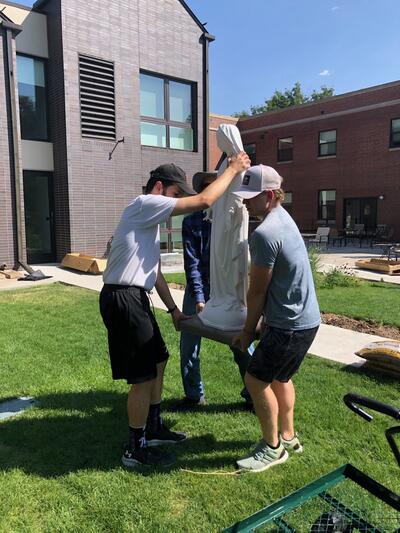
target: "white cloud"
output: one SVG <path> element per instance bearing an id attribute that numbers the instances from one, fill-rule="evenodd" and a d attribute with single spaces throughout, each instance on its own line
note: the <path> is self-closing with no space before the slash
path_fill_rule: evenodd
<path id="1" fill-rule="evenodd" d="M 331 72 L 327 69 L 325 69 L 319 73 L 319 76 L 330 76 Z"/>
<path id="2" fill-rule="evenodd" d="M 333 6 L 331 9 L 331 11 L 336 11 L 340 9 L 340 7 L 338 6 Z"/>

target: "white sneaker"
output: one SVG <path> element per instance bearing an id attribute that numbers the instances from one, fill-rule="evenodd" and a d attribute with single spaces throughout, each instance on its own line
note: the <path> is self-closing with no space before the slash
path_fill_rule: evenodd
<path id="1" fill-rule="evenodd" d="M 282 445 L 283 443 L 284 448 L 290 452 L 292 451 L 293 452 L 299 454 L 303 452 L 303 447 L 299 440 L 298 436 L 296 433 L 293 438 L 289 440 L 284 439 L 280 434 L 280 438 Z"/>
<path id="2" fill-rule="evenodd" d="M 256 473 L 261 472 L 275 465 L 283 463 L 289 458 L 289 455 L 281 442 L 277 449 L 272 448 L 262 439 L 252 452 L 247 456 L 237 461 L 237 464 L 239 468 L 245 471 Z"/>

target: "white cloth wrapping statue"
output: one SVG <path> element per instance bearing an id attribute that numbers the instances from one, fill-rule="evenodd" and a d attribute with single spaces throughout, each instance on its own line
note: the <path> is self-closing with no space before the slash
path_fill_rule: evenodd
<path id="1" fill-rule="evenodd" d="M 240 330 L 243 326 L 246 318 L 246 298 L 248 283 L 248 213 L 241 200 L 231 193 L 240 187 L 244 173 L 240 173 L 233 179 L 231 184 L 224 194 L 212 207 L 212 222 L 210 252 L 210 298 L 203 310 L 198 316 L 204 325 L 226 331 Z M 244 150 L 239 130 L 236 126 L 223 124 L 219 128 L 217 132 L 217 144 L 221 151 L 226 153 L 228 157 Z M 228 164 L 225 159 L 219 170 L 218 175 L 222 173 Z"/>

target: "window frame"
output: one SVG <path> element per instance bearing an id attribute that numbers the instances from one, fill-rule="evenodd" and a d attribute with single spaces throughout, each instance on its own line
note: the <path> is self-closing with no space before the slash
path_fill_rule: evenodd
<path id="1" fill-rule="evenodd" d="M 20 95 L 18 87 L 19 82 L 18 77 L 18 67 L 16 67 L 16 77 L 18 93 L 18 106 L 20 117 L 20 132 L 21 140 L 36 142 L 52 142 L 50 132 L 49 104 L 48 69 L 48 58 L 38 56 L 31 54 L 16 51 L 16 65 L 17 63 L 17 57 L 20 56 L 25 57 L 43 62 L 44 68 L 45 94 L 46 123 L 46 129 L 47 137 L 38 139 L 27 139 L 22 136 L 22 132 L 21 119 L 19 99 Z"/>
<path id="2" fill-rule="evenodd" d="M 277 162 L 290 162 L 294 160 L 294 136 L 287 136 L 285 137 L 281 137 L 277 139 Z M 291 155 L 291 159 L 282 159 L 280 154 L 285 150 L 280 149 L 279 146 L 280 141 L 286 139 L 292 139 Z"/>
<path id="3" fill-rule="evenodd" d="M 337 128 L 333 129 L 320 130 L 318 136 L 318 157 L 322 158 L 329 157 L 335 157 L 337 154 Z M 323 154 L 321 154 L 321 146 L 324 144 L 333 144 L 333 141 L 332 141 L 325 143 L 321 143 L 321 133 L 331 132 L 334 131 L 335 133 L 335 142 L 334 140 L 335 146 L 335 153 Z"/>
<path id="4" fill-rule="evenodd" d="M 329 221 L 333 221 L 336 223 L 337 198 L 337 189 L 319 189 L 318 191 L 318 195 L 317 200 L 318 204 L 317 220 L 322 220 L 328 225 Z M 323 192 L 330 192 L 332 191 L 336 192 L 335 193 L 335 216 L 332 218 L 328 217 L 322 217 L 322 207 L 326 206 L 328 204 L 321 204 L 320 201 L 320 194 Z"/>
<path id="5" fill-rule="evenodd" d="M 184 152 L 189 153 L 198 152 L 198 124 L 197 115 L 198 111 L 197 106 L 197 82 L 178 78 L 140 69 L 139 74 L 139 87 L 140 85 L 140 76 L 143 75 L 155 77 L 164 80 L 163 94 L 164 100 L 164 119 L 148 116 L 140 114 L 140 128 L 142 123 L 148 123 L 158 125 L 166 126 L 166 147 L 143 144 L 141 142 L 141 147 L 164 150 L 173 150 L 179 152 Z M 190 86 L 191 92 L 191 122 L 179 122 L 170 120 L 170 96 L 169 85 L 170 81 Z M 174 148 L 170 146 L 170 127 L 191 129 L 193 132 L 193 145 L 192 150 Z M 140 87 L 139 92 L 140 95 Z"/>
<path id="6" fill-rule="evenodd" d="M 394 144 L 393 140 L 393 136 L 394 132 L 393 131 L 393 123 L 395 120 L 399 120 L 400 122 L 400 116 L 398 117 L 392 118 L 390 121 L 390 131 L 389 144 L 389 148 L 400 148 L 400 140 L 398 144 Z M 400 129 L 399 132 L 400 134 Z"/>

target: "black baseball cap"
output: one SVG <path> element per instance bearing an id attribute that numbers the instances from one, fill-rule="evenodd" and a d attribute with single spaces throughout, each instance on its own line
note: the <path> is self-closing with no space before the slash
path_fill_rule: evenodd
<path id="1" fill-rule="evenodd" d="M 185 172 L 181 168 L 171 162 L 170 164 L 162 164 L 150 173 L 151 178 L 155 178 L 161 181 L 165 180 L 177 184 L 184 194 L 189 195 L 196 195 L 196 192 L 187 184 Z"/>

